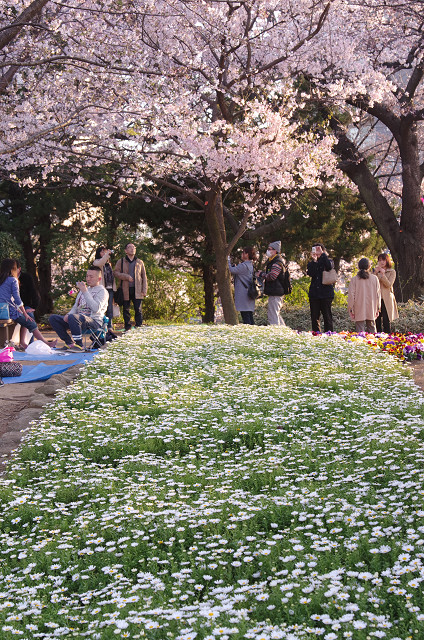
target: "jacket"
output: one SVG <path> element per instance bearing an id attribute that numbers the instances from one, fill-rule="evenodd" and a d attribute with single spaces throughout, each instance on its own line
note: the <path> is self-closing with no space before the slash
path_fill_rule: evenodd
<path id="1" fill-rule="evenodd" d="M 94 260 L 93 263 L 94 266 L 98 266 L 101 270 L 102 276 L 102 280 L 101 282 L 102 286 L 105 286 L 104 273 L 104 267 L 106 263 L 107 263 L 109 259 L 109 255 L 105 254 L 103 257 Z M 116 283 L 114 278 L 113 283 L 113 290 L 116 291 Z M 113 268 L 111 266 L 112 270 L 113 272 Z"/>
<path id="2" fill-rule="evenodd" d="M 131 285 L 135 287 L 135 298 L 138 299 L 144 298 L 147 294 L 147 277 L 143 261 L 137 258 L 136 257 L 135 273 L 135 277 L 134 281 Z M 122 258 L 122 268 L 121 265 L 121 259 L 117 262 L 113 271 L 115 277 L 122 282 L 122 287 L 124 298 L 127 302 L 129 299 L 129 289 L 130 285 L 128 278 L 129 278 L 128 261 L 126 258 Z"/>
<path id="3" fill-rule="evenodd" d="M 280 280 L 280 276 L 284 275 L 284 264 L 280 254 L 277 253 L 272 259 L 268 259 L 265 265 L 264 294 L 270 296 L 284 296 L 284 288 Z M 275 274 L 279 266 L 280 269 L 276 276 Z M 272 273 L 271 272 L 274 267 L 278 267 Z"/>
<path id="4" fill-rule="evenodd" d="M 96 322 L 101 325 L 108 306 L 109 295 L 106 289 L 101 284 L 94 287 L 88 287 L 86 292 L 79 292 L 73 306 L 67 315 L 72 314 L 82 313 L 89 316 Z"/>
<path id="5" fill-rule="evenodd" d="M 307 266 L 307 274 L 312 278 L 309 290 L 309 299 L 334 299 L 334 285 L 322 285 L 322 275 L 324 271 L 329 271 L 335 266 L 324 251 L 316 261 L 311 260 Z"/>
<path id="6" fill-rule="evenodd" d="M 369 274 L 369 278 L 365 279 L 361 279 L 358 275 L 351 280 L 348 291 L 348 309 L 351 319 L 357 322 L 368 320 L 374 321 L 378 314 L 381 308 L 381 300 L 380 285 L 377 276 L 373 274 Z"/>
<path id="7" fill-rule="evenodd" d="M 9 315 L 12 320 L 16 320 L 22 314 L 18 311 L 17 307 L 22 307 L 23 303 L 20 297 L 18 279 L 12 276 L 8 276 L 5 280 L 0 286 L 0 302 L 8 303 L 9 307 Z"/>
<path id="8" fill-rule="evenodd" d="M 387 311 L 388 317 L 390 321 L 397 319 L 399 316 L 396 302 L 393 291 L 393 287 L 396 277 L 396 271 L 393 269 L 386 269 L 384 274 L 379 273 L 375 274 L 379 280 L 381 292 L 381 297 Z"/>
<path id="9" fill-rule="evenodd" d="M 253 272 L 254 271 L 252 261 L 248 260 L 242 262 L 235 266 L 231 265 L 229 258 L 229 268 L 230 272 L 234 277 L 234 288 L 235 304 L 237 311 L 254 311 L 255 307 L 255 301 L 247 295 L 247 288 L 252 280 Z"/>

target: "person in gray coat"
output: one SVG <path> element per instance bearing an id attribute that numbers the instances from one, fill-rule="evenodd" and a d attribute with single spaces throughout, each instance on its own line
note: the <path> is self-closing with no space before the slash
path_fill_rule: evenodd
<path id="1" fill-rule="evenodd" d="M 252 279 L 254 271 L 253 261 L 256 259 L 256 250 L 252 247 L 246 247 L 242 249 L 241 262 L 235 266 L 231 263 L 231 258 L 228 256 L 229 270 L 234 277 L 234 286 L 235 304 L 236 308 L 240 313 L 244 324 L 254 325 L 253 313 L 255 308 L 255 300 L 249 297 L 247 293 L 249 285 Z"/>

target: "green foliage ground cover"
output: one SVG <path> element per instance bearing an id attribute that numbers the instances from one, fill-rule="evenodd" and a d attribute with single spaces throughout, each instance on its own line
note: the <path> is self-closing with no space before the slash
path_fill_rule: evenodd
<path id="1" fill-rule="evenodd" d="M 361 640 L 380 638 L 407 640 L 424 636 L 424 609 L 421 586 L 424 579 L 423 395 L 413 383 L 408 369 L 387 354 L 335 338 L 322 340 L 273 327 L 189 327 L 152 327 L 131 332 L 102 351 L 72 386 L 62 392 L 32 429 L 0 484 L 1 530 L 0 625 L 3 638 L 127 638 L 213 640 L 217 638 Z"/>

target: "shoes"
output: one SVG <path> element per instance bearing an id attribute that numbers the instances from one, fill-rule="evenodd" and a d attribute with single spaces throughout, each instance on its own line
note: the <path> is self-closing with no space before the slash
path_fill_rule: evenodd
<path id="1" fill-rule="evenodd" d="M 73 344 L 71 345 L 67 345 L 67 350 L 72 353 L 80 353 L 85 352 L 85 351 L 84 347 L 77 344 Z"/>
<path id="2" fill-rule="evenodd" d="M 124 332 L 130 331 L 132 328 L 131 324 L 129 327 L 126 327 L 124 328 Z"/>

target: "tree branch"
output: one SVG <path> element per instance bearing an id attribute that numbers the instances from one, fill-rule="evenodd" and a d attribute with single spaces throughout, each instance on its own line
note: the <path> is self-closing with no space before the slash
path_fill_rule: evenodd
<path id="1" fill-rule="evenodd" d="M 34 0 L 19 16 L 12 24 L 4 28 L 0 34 L 0 50 L 6 47 L 19 33 L 26 24 L 41 13 L 41 11 L 48 2 L 48 0 Z"/>

